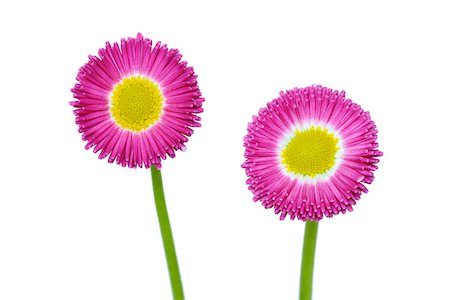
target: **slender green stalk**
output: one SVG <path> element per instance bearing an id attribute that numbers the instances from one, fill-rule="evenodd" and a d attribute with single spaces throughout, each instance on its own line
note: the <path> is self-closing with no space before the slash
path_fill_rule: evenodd
<path id="1" fill-rule="evenodd" d="M 171 284 L 173 296 L 174 300 L 184 300 L 184 296 L 181 278 L 175 248 L 173 237 L 166 205 L 165 200 L 162 181 L 161 171 L 152 166 L 151 169 L 153 188 L 154 195 L 157 213 L 159 221 L 161 234 L 163 242 L 166 258 Z"/>
<path id="2" fill-rule="evenodd" d="M 303 251 L 301 267 L 300 289 L 300 293 L 299 300 L 312 300 L 312 287 L 313 279 L 314 261 L 316 244 L 317 238 L 318 226 L 318 222 L 311 221 L 307 221 L 305 227 L 304 239 L 303 246 Z"/>

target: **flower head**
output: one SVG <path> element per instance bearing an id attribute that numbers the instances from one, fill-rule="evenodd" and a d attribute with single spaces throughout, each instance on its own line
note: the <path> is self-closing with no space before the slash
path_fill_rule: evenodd
<path id="1" fill-rule="evenodd" d="M 77 78 L 78 82 L 72 90 L 75 100 L 69 104 L 75 108 L 74 112 L 83 140 L 87 141 L 86 149 L 93 148 L 94 153 L 100 151 L 99 159 L 108 158 L 108 162 L 130 167 L 143 166 L 147 168 L 153 165 L 160 169 L 162 160 L 167 156 L 174 157 L 177 149 L 185 150 L 185 144 L 193 132 L 193 127 L 200 127 L 200 118 L 197 114 L 203 112 L 202 105 L 203 99 L 199 90 L 193 68 L 186 65 L 177 49 L 169 49 L 159 42 L 153 45 L 152 41 L 139 34 L 134 38 L 122 39 L 120 45 L 107 43 L 105 48 L 98 50 L 98 56 L 89 56 L 89 62 L 80 68 Z"/>
<path id="2" fill-rule="evenodd" d="M 345 92 L 339 92 L 318 85 L 305 88 L 295 89 L 280 93 L 279 97 L 268 103 L 267 107 L 260 109 L 259 113 L 248 126 L 248 134 L 244 137 L 245 155 L 246 160 L 242 166 L 245 170 L 248 177 L 247 183 L 254 196 L 254 201 L 261 201 L 264 207 L 269 208 L 273 207 L 282 220 L 288 215 L 292 219 L 311 220 L 318 221 L 324 216 L 331 217 L 341 212 L 352 211 L 352 207 L 367 189 L 363 184 L 369 184 L 374 180 L 373 171 L 377 169 L 378 157 L 383 155 L 378 149 L 376 127 L 368 112 L 363 111 L 360 106 L 345 98 Z"/>

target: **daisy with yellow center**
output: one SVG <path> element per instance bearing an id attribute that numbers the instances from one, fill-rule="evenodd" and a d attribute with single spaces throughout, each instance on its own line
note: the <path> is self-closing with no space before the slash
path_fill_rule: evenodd
<path id="1" fill-rule="evenodd" d="M 368 191 L 364 185 L 371 183 L 378 158 L 382 153 L 377 150 L 377 130 L 368 113 L 362 110 L 360 106 L 345 98 L 345 93 L 318 86 L 304 88 L 286 91 L 260 110 L 248 127 L 248 134 L 244 137 L 245 155 L 246 160 L 243 165 L 248 177 L 249 189 L 253 192 L 255 201 L 259 201 L 267 208 L 273 208 L 282 220 L 289 215 L 291 219 L 318 221 L 325 216 L 330 217 L 341 212 L 351 211 L 363 192 Z"/>
<path id="2" fill-rule="evenodd" d="M 167 156 L 174 157 L 177 150 L 186 150 L 185 144 L 193 132 L 193 127 L 200 127 L 200 118 L 197 114 L 201 113 L 203 99 L 199 90 L 193 68 L 187 67 L 187 63 L 182 61 L 178 50 L 168 48 L 159 42 L 154 45 L 152 41 L 139 34 L 134 38 L 122 39 L 120 45 L 107 43 L 105 48 L 99 50 L 98 56 L 89 56 L 89 62 L 80 68 L 77 78 L 78 82 L 72 90 L 75 101 L 71 102 L 82 139 L 87 142 L 85 149 L 93 148 L 95 153 L 100 151 L 99 159 L 108 158 L 108 162 L 132 168 L 140 167 L 151 168 L 154 195 L 172 288 L 174 299 L 184 299 L 180 273 L 164 196 L 160 169 L 162 160 Z"/>
<path id="3" fill-rule="evenodd" d="M 152 41 L 139 34 L 134 38 L 122 39 L 120 45 L 107 43 L 105 48 L 99 50 L 98 56 L 89 56 L 89 61 L 79 71 L 77 78 L 78 82 L 72 90 L 76 101 L 71 102 L 83 140 L 87 141 L 86 149 L 93 148 L 94 152 L 100 151 L 99 159 L 108 158 L 108 162 L 130 167 L 161 168 L 161 161 L 168 156 L 174 157 L 177 150 L 186 150 L 185 144 L 193 132 L 192 128 L 200 126 L 198 114 L 203 111 L 202 106 L 203 99 L 199 90 L 193 68 L 187 66 L 186 62 L 181 61 L 181 56 L 177 49 L 169 49 L 159 42 L 154 45 Z"/>
<path id="4" fill-rule="evenodd" d="M 383 155 L 378 149 L 376 127 L 368 112 L 363 111 L 360 106 L 345 98 L 345 93 L 318 86 L 312 86 L 307 88 L 295 89 L 280 93 L 279 97 L 268 103 L 267 107 L 260 109 L 259 113 L 248 126 L 248 134 L 244 137 L 245 161 L 242 166 L 245 170 L 248 177 L 247 183 L 254 196 L 254 201 L 260 201 L 265 208 L 273 208 L 283 221 L 288 214 L 292 220 L 297 218 L 306 222 L 305 227 L 299 296 L 300 300 L 311 300 L 314 259 L 318 228 L 318 223 L 324 216 L 331 217 L 337 214 L 351 211 L 363 192 L 368 192 L 364 184 L 369 184 L 374 180 L 373 171 L 377 169 L 378 157 Z"/>

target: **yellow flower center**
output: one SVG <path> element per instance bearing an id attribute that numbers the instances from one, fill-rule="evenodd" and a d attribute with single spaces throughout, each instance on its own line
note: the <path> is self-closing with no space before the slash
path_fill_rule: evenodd
<path id="1" fill-rule="evenodd" d="M 141 132 L 158 121 L 161 115 L 163 106 L 163 98 L 159 85 L 145 77 L 143 77 L 139 76 L 132 76 L 124 79 L 114 87 L 111 97 L 111 101 L 110 112 L 115 122 L 122 128 L 137 132 Z"/>
<path id="2" fill-rule="evenodd" d="M 313 178 L 317 175 L 323 174 L 330 170 L 336 163 L 336 155 L 339 149 L 337 146 L 338 142 L 338 138 L 334 134 L 329 132 L 326 128 L 314 127 L 303 131 L 296 130 L 295 135 L 281 152 L 282 163 L 286 167 L 287 171 L 299 175 L 299 174 Z"/>

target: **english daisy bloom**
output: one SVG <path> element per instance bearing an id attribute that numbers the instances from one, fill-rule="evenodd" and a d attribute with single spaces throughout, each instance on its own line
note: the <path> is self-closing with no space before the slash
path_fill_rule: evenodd
<path id="1" fill-rule="evenodd" d="M 306 221 L 305 229 L 301 270 L 299 300 L 311 300 L 315 251 L 319 222 L 324 216 L 331 217 L 342 212 L 350 211 L 363 192 L 368 192 L 364 184 L 369 184 L 374 180 L 373 171 L 377 169 L 378 157 L 383 154 L 378 149 L 376 127 L 368 112 L 363 111 L 360 106 L 345 98 L 345 93 L 319 86 L 312 86 L 305 88 L 295 89 L 280 93 L 279 97 L 268 103 L 267 107 L 263 107 L 248 126 L 248 134 L 244 137 L 245 155 L 246 160 L 242 166 L 245 170 L 248 177 L 247 183 L 254 196 L 254 201 L 261 201 L 265 208 L 274 208 L 282 221 L 288 214 L 292 220 L 296 218 Z"/>
<path id="2" fill-rule="evenodd" d="M 139 34 L 134 38 L 122 39 L 120 43 L 106 43 L 106 46 L 98 51 L 98 56 L 89 56 L 89 61 L 80 68 L 77 78 L 78 82 L 72 90 L 75 101 L 71 102 L 82 137 L 87 142 L 85 149 L 93 148 L 94 153 L 100 151 L 99 159 L 108 158 L 108 162 L 134 168 L 138 166 L 148 168 L 153 165 L 160 169 L 162 160 L 167 156 L 174 157 L 176 150 L 185 150 L 185 144 L 193 132 L 193 127 L 200 127 L 200 118 L 197 114 L 203 112 L 202 105 L 203 99 L 199 90 L 193 68 L 187 66 L 187 62 L 181 61 L 181 54 L 175 49 L 169 49 L 159 42 L 155 43 Z"/>
<path id="3" fill-rule="evenodd" d="M 187 66 L 187 62 L 181 61 L 181 54 L 175 49 L 169 49 L 159 42 L 155 43 L 139 34 L 134 38 L 122 39 L 120 45 L 107 43 L 105 47 L 98 51 L 98 56 L 89 56 L 89 61 L 80 68 L 77 78 L 78 82 L 72 90 L 75 101 L 70 103 L 75 109 L 76 121 L 83 139 L 87 142 L 86 149 L 93 148 L 94 153 L 100 151 L 99 159 L 108 157 L 108 161 L 132 168 L 140 167 L 151 168 L 154 197 L 174 299 L 184 299 L 184 294 L 163 188 L 161 172 L 161 160 L 167 156 L 174 157 L 176 150 L 185 150 L 185 144 L 193 132 L 193 128 L 200 126 L 200 117 L 196 115 L 203 112 L 202 105 L 203 99 L 199 90 L 193 68 Z"/>
<path id="4" fill-rule="evenodd" d="M 331 217 L 342 212 L 351 211 L 363 192 L 368 192 L 364 184 L 369 184 L 374 180 L 373 171 L 377 169 L 378 157 L 383 154 L 377 148 L 377 129 L 368 112 L 363 111 L 360 106 L 345 98 L 345 93 L 319 86 L 312 86 L 304 88 L 297 88 L 285 92 L 262 108 L 248 126 L 248 134 L 244 137 L 245 157 L 244 168 L 248 177 L 247 183 L 254 196 L 254 201 L 260 201 L 265 208 L 273 208 L 282 220 L 288 215 L 292 219 L 297 218 L 304 221 L 319 221 L 324 216 Z"/>

